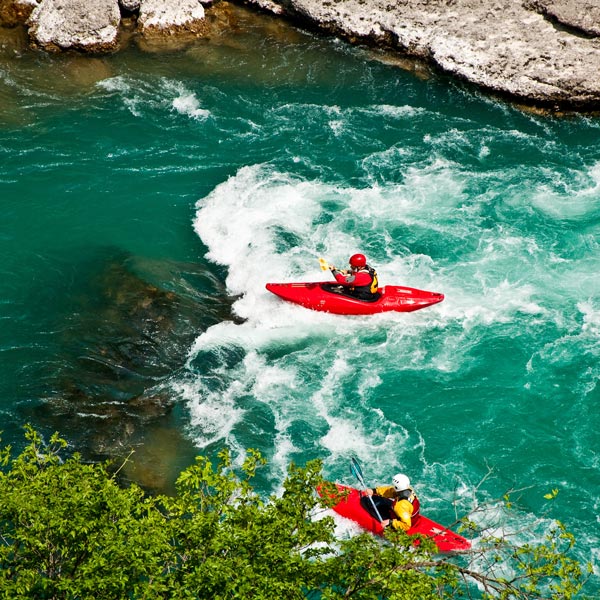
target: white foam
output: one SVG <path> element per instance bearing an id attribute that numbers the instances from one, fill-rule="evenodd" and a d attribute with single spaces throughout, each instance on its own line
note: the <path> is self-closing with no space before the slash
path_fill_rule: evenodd
<path id="1" fill-rule="evenodd" d="M 238 405 L 237 398 L 244 393 L 244 386 L 233 382 L 228 389 L 222 392 L 217 392 L 210 387 L 210 382 L 199 378 L 189 381 L 181 381 L 173 382 L 173 388 L 188 405 L 191 417 L 192 434 L 198 447 L 204 448 L 213 443 L 220 440 L 227 440 L 232 446 L 236 446 L 235 439 L 231 438 L 230 434 L 234 426 L 243 418 L 244 410 Z"/>
<path id="2" fill-rule="evenodd" d="M 355 372 L 348 357 L 354 353 L 338 349 L 331 365 L 324 374 L 319 388 L 309 399 L 319 415 L 327 424 L 327 432 L 320 440 L 320 445 L 331 455 L 330 462 L 344 462 L 352 455 L 366 459 L 376 455 L 392 455 L 403 445 L 404 431 L 387 423 L 380 411 L 370 408 L 364 404 L 353 408 L 339 398 L 338 391 L 348 382 L 355 380 Z M 359 396 L 367 396 L 372 389 L 371 385 L 376 386 L 380 381 L 374 372 L 365 372 L 365 381 L 359 381 L 357 392 Z M 373 421 L 377 424 L 373 427 Z"/>
<path id="3" fill-rule="evenodd" d="M 594 303 L 590 301 L 587 301 L 578 303 L 577 307 L 583 316 L 582 333 L 591 339 L 596 340 L 600 339 L 600 307 L 594 305 Z"/>
<path id="4" fill-rule="evenodd" d="M 437 159 L 406 169 L 403 182 L 362 188 L 343 187 L 297 178 L 266 165 L 246 166 L 198 202 L 194 228 L 208 249 L 207 258 L 227 268 L 226 285 L 232 294 L 241 295 L 233 310 L 245 319 L 244 323 L 225 322 L 208 329 L 196 341 L 187 360 L 191 379 L 201 380 L 187 396 L 194 425 L 201 429 L 197 438 L 201 444 L 222 436 L 231 444 L 249 446 L 242 429 L 248 403 L 262 404 L 275 422 L 275 433 L 265 430 L 264 450 L 272 447 L 273 469 L 282 476 L 288 461 L 298 452 L 326 457 L 326 470 L 347 472 L 347 461 L 351 453 L 370 465 L 370 477 L 379 479 L 404 462 L 402 454 L 419 452 L 422 464 L 426 465 L 424 441 L 404 414 L 385 414 L 379 407 L 378 388 L 389 381 L 390 368 L 445 374 L 457 372 L 474 359 L 483 330 L 499 325 L 507 330 L 524 315 L 529 326 L 550 321 L 563 324 L 562 296 L 568 292 L 566 280 L 548 272 L 548 264 L 560 264 L 550 248 L 506 221 L 491 228 L 482 215 L 494 197 L 492 191 L 469 202 L 469 177 L 449 161 Z M 381 282 L 402 284 L 444 292 L 447 300 L 438 306 L 408 314 L 389 313 L 367 317 L 346 317 L 314 312 L 282 301 L 263 289 L 267 281 L 314 281 L 329 277 L 318 269 L 319 255 L 340 266 L 356 250 L 365 252 L 377 267 Z M 448 240 L 448 251 L 465 251 L 464 260 L 437 258 L 412 250 L 412 244 L 390 233 L 396 228 Z M 539 293 L 552 285 L 561 302 L 553 303 Z M 204 355 L 225 357 L 207 370 L 202 365 Z M 591 332 L 596 326 L 592 310 L 586 325 Z M 210 391 L 210 381 L 219 380 L 219 391 Z M 214 409 L 216 425 L 206 418 Z M 231 362 L 232 353 L 245 357 Z M 297 432 L 309 427 L 304 437 Z M 229 420 L 219 420 L 226 411 Z M 463 467 L 455 465 L 458 476 Z"/>
<path id="5" fill-rule="evenodd" d="M 96 84 L 98 88 L 108 92 L 115 93 L 122 97 L 122 101 L 135 117 L 144 117 L 149 109 L 170 110 L 196 120 L 204 120 L 210 116 L 211 111 L 201 108 L 201 103 L 196 94 L 179 81 L 171 80 L 167 78 L 161 78 L 158 83 L 151 81 L 125 76 L 117 76 L 100 81 Z"/>
<path id="6" fill-rule="evenodd" d="M 144 103 L 144 89 L 146 84 L 141 82 L 139 88 L 135 81 L 124 76 L 117 76 L 100 81 L 95 85 L 99 88 L 109 92 L 118 93 L 123 99 L 123 103 L 132 114 L 137 117 L 142 117 L 142 107 Z"/>
<path id="7" fill-rule="evenodd" d="M 373 112 L 378 113 L 384 117 L 400 119 L 413 118 L 418 115 L 425 114 L 426 110 L 408 105 L 399 106 L 393 105 L 387 105 L 386 104 L 369 107 L 366 112 Z"/>
<path id="8" fill-rule="evenodd" d="M 121 76 L 117 76 L 99 81 L 96 85 L 100 88 L 110 92 L 123 92 L 125 93 L 130 91 L 131 87 L 129 83 L 125 77 Z"/>
<path id="9" fill-rule="evenodd" d="M 200 108 L 199 102 L 194 93 L 186 93 L 184 92 L 173 100 L 172 103 L 174 110 L 181 114 L 190 116 L 195 119 L 204 119 L 211 115 L 210 111 Z"/>
<path id="10" fill-rule="evenodd" d="M 600 161 L 583 170 L 569 170 L 564 177 L 554 172 L 548 172 L 550 182 L 541 184 L 532 196 L 531 200 L 535 208 L 556 220 L 567 220 L 572 221 L 593 218 L 598 223 L 597 217 L 600 213 Z"/>

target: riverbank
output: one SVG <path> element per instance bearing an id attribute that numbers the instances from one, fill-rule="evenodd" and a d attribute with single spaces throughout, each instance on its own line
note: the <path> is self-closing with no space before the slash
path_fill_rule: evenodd
<path id="1" fill-rule="evenodd" d="M 558 109 L 597 110 L 600 106 L 600 2 L 575 3 L 570 0 L 493 0 L 485 2 L 478 0 L 398 0 L 392 5 L 386 0 L 338 0 L 331 2 L 316 0 L 247 0 L 251 3 L 281 13 L 294 15 L 324 30 L 358 43 L 377 44 L 411 57 L 424 60 L 443 72 L 492 92 L 529 104 Z"/>
<path id="2" fill-rule="evenodd" d="M 512 100 L 543 108 L 594 111 L 600 109 L 600 4 L 597 0 L 575 3 L 571 0 L 494 0 L 483 3 L 478 0 L 398 0 L 392 5 L 386 0 L 340 0 L 325 2 L 318 0 L 246 0 L 241 4 L 356 43 L 383 47 L 401 56 L 424 61 L 440 71 Z M 200 2 L 193 0 L 182 2 L 157 2 L 153 0 L 1 0 L 0 5 L 0 23 L 5 27 L 23 27 L 27 34 L 20 38 L 20 52 L 29 47 L 51 52 L 74 51 L 92 53 L 116 52 L 135 42 L 142 50 L 154 52 L 181 49 L 197 38 L 210 38 L 223 30 L 238 27 L 229 2 Z"/>

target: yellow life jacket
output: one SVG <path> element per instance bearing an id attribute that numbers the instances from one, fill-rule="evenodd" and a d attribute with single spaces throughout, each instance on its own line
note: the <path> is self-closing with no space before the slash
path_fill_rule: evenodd
<path id="1" fill-rule="evenodd" d="M 372 277 L 372 282 L 370 288 L 371 293 L 375 294 L 378 290 L 378 279 L 377 274 L 375 270 L 369 267 L 369 271 Z"/>

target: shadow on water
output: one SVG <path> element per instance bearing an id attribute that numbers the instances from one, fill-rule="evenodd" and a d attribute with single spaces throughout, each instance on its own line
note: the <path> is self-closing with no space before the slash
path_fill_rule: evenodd
<path id="1" fill-rule="evenodd" d="M 34 423 L 43 429 L 59 431 L 88 460 L 114 459 L 117 465 L 134 449 L 136 454 L 121 472 L 149 489 L 165 491 L 195 454 L 195 449 L 183 433 L 184 416 L 169 385 L 169 377 L 182 366 L 194 338 L 209 326 L 231 318 L 231 302 L 219 277 L 202 265 L 152 260 L 132 256 L 117 250 L 111 250 L 79 265 L 75 281 L 68 286 L 73 290 L 55 317 L 61 325 L 53 340 L 55 355 L 44 364 L 34 385 L 43 387 L 30 395 L 43 399 L 23 409 Z"/>

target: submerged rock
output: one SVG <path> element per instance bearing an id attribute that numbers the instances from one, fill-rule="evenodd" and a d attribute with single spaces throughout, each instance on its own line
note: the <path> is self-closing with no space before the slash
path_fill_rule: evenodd
<path id="1" fill-rule="evenodd" d="M 28 41 L 27 36 L 23 28 L 13 27 L 15 28 L 0 28 L 0 56 L 6 56 L 8 57 L 18 55 L 27 50 Z"/>
<path id="2" fill-rule="evenodd" d="M 29 26 L 29 34 L 32 40 L 32 44 L 47 51 L 57 51 L 69 49 L 76 49 L 91 52 L 104 52 L 113 50 L 117 48 L 117 37 L 121 18 L 118 0 L 42 0 L 32 12 L 28 22 Z"/>
<path id="3" fill-rule="evenodd" d="M 199 265 L 153 261 L 112 253 L 107 256 L 80 264 L 81 278 L 77 286 L 79 291 L 65 316 L 57 342 L 58 351 L 47 372 L 38 374 L 36 384 L 44 387 L 37 393 L 45 399 L 38 406 L 26 408 L 33 413 L 26 416 L 44 427 L 64 434 L 78 449 L 86 459 L 101 460 L 108 458 L 123 459 L 131 449 L 153 444 L 151 431 L 167 429 L 182 448 L 192 448 L 191 444 L 180 431 L 180 424 L 172 412 L 178 400 L 169 383 L 174 373 L 183 366 L 195 337 L 209 326 L 231 317 L 231 302 L 221 281 Z M 156 482 L 139 482 L 153 488 Z"/>

